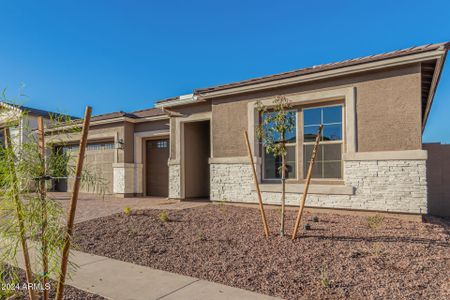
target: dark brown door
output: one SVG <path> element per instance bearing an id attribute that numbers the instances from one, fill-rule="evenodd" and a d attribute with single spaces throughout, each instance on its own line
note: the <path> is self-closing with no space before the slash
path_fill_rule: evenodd
<path id="1" fill-rule="evenodd" d="M 168 197 L 168 170 L 169 148 L 169 139 L 160 139 L 158 140 L 148 140 L 146 143 L 146 194 L 149 196 L 153 196 Z"/>

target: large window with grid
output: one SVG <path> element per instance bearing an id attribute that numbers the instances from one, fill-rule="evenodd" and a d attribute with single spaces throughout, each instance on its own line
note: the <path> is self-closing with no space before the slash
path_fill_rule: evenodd
<path id="1" fill-rule="evenodd" d="M 286 161 L 286 179 L 297 179 L 297 170 L 296 166 L 297 162 L 296 155 L 297 157 L 296 148 L 297 139 L 296 136 L 296 127 L 294 127 L 292 131 L 286 133 L 285 140 L 286 138 L 286 146 L 287 150 Z M 267 180 L 276 179 L 281 179 L 281 169 L 282 161 L 281 156 L 276 156 L 272 153 L 267 153 L 265 147 L 263 147 L 263 179 Z M 296 111 L 293 110 L 288 112 L 290 115 L 290 117 L 294 119 L 294 123 L 296 124 Z M 281 137 L 276 135 L 275 140 L 281 141 Z M 273 124 L 267 124 L 267 127 L 274 126 Z M 263 114 L 262 118 L 266 117 Z"/>
<path id="2" fill-rule="evenodd" d="M 310 160 L 317 132 L 320 124 L 324 125 L 321 137 L 316 160 L 312 174 L 312 178 L 323 179 L 342 179 L 342 158 L 343 136 L 343 110 L 341 105 L 334 106 L 330 106 L 304 109 L 303 114 L 303 173 L 306 178 Z"/>

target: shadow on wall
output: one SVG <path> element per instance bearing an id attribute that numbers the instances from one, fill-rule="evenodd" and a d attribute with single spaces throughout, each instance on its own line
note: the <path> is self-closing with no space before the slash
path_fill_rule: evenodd
<path id="1" fill-rule="evenodd" d="M 428 194 L 428 202 L 429 214 L 439 216 L 450 216 L 450 144 L 431 143 L 429 144 L 424 144 L 423 149 L 428 151 L 427 170 Z"/>

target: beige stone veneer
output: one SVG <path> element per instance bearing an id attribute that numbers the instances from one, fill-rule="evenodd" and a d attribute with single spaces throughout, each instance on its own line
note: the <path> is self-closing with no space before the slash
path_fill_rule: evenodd
<path id="1" fill-rule="evenodd" d="M 306 205 L 312 207 L 354 209 L 410 213 L 427 214 L 426 159 L 408 160 L 378 160 L 344 161 L 344 184 L 354 188 L 354 192 L 347 194 L 324 194 L 312 191 L 307 198 Z M 253 203 L 257 201 L 256 194 L 254 190 L 250 165 L 245 163 L 235 164 L 211 164 L 211 200 L 216 201 L 244 202 Z M 264 202 L 270 204 L 280 204 L 280 192 L 262 192 Z M 298 192 L 288 192 L 286 200 L 287 205 L 298 205 L 302 191 L 299 187 Z"/>
<path id="2" fill-rule="evenodd" d="M 169 198 L 174 199 L 180 199 L 181 197 L 181 166 L 180 164 L 172 163 L 169 162 Z"/>

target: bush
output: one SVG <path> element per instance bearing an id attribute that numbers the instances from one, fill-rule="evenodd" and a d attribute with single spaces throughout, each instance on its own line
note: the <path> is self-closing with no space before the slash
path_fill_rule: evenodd
<path id="1" fill-rule="evenodd" d="M 368 226 L 369 228 L 374 229 L 379 227 L 382 223 L 384 219 L 384 217 L 377 215 L 375 216 L 370 216 L 367 218 Z"/>
<path id="2" fill-rule="evenodd" d="M 159 215 L 159 217 L 160 221 L 164 222 L 168 222 L 169 220 L 169 216 L 167 212 L 166 211 L 162 211 Z"/>
<path id="3" fill-rule="evenodd" d="M 126 213 L 124 214 L 128 216 L 132 213 L 132 209 L 129 207 L 125 207 L 123 210 L 123 212 Z"/>

